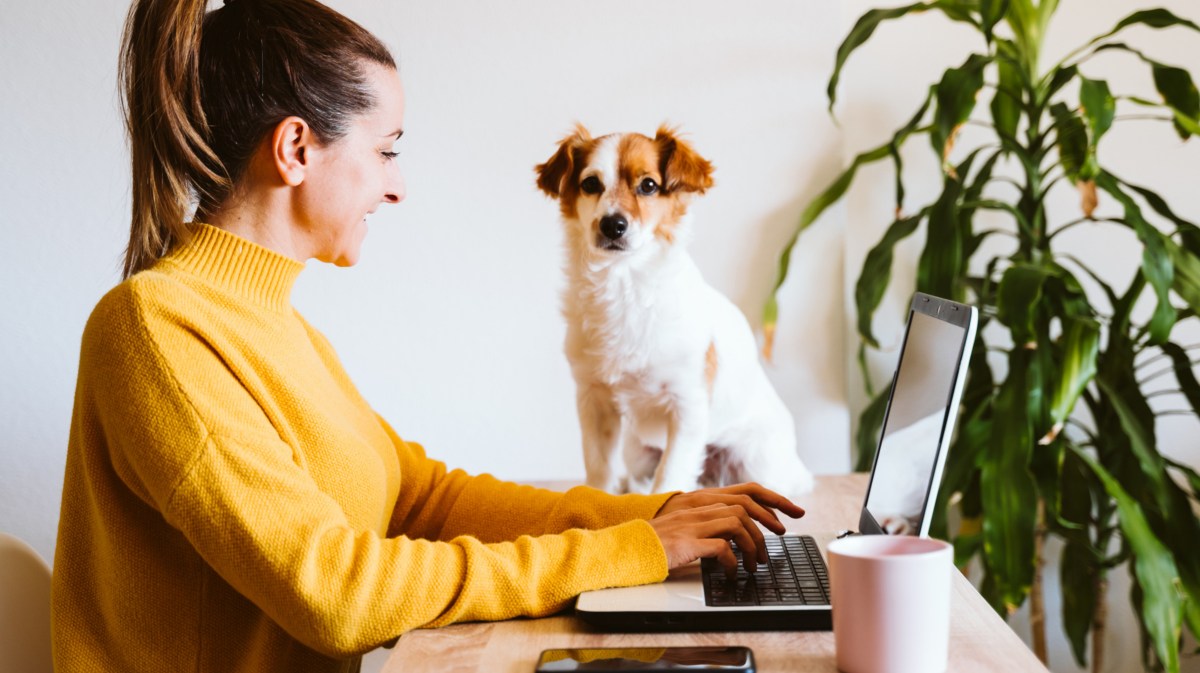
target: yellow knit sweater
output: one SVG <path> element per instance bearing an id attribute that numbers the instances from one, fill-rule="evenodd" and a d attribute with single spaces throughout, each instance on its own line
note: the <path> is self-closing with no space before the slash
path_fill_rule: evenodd
<path id="1" fill-rule="evenodd" d="M 59 673 L 79 671 L 348 671 L 357 669 L 358 655 L 413 628 L 554 613 L 583 590 L 660 581 L 668 574 L 664 551 L 648 522 L 669 496 L 611 496 L 583 486 L 562 494 L 451 471 L 396 434 L 355 390 L 329 343 L 290 306 L 290 289 L 304 265 L 213 227 L 198 224 L 192 241 L 109 292 L 94 309 L 83 336 L 53 579 L 54 662 Z"/>

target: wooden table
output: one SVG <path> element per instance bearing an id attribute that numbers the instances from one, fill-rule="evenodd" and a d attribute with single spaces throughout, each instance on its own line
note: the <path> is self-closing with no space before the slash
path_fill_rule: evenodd
<path id="1" fill-rule="evenodd" d="M 829 632 L 736 632 L 656 634 L 612 634 L 596 632 L 571 615 L 536 619 L 517 619 L 500 622 L 459 624 L 434 630 L 416 630 L 402 637 L 384 667 L 384 673 L 416 673 L 426 671 L 484 671 L 502 673 L 532 673 L 540 650 L 552 648 L 633 647 L 685 645 L 744 645 L 753 649 L 760 672 L 775 673 L 836 671 L 833 633 Z M 1009 673 L 1047 670 L 962 575 L 954 574 L 948 671 Z M 815 491 L 798 500 L 808 513 L 799 521 L 791 522 L 784 517 L 790 531 L 810 533 L 856 527 L 867 484 L 866 473 L 818 477 Z M 565 488 L 571 484 L 542 484 L 538 486 Z"/>

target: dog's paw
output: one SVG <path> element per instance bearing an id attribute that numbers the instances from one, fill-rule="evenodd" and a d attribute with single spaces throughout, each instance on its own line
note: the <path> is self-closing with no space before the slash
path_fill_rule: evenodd
<path id="1" fill-rule="evenodd" d="M 654 493 L 652 479 L 646 478 L 640 478 L 628 475 L 622 478 L 622 485 L 624 489 L 624 493 L 647 495 Z"/>
<path id="2" fill-rule="evenodd" d="M 598 489 L 611 494 L 622 494 L 627 492 L 625 487 L 624 478 L 617 478 L 615 475 L 603 478 L 597 478 L 589 477 L 585 482 L 587 486 Z"/>

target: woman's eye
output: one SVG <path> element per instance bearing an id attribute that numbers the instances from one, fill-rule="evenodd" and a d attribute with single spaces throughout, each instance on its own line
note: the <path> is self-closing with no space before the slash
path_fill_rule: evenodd
<path id="1" fill-rule="evenodd" d="M 392 160 L 399 156 L 400 153 L 395 151 L 384 151 L 380 153 L 389 160 Z"/>
<path id="2" fill-rule="evenodd" d="M 657 193 L 659 186 L 652 178 L 645 178 L 638 184 L 638 193 L 647 196 Z"/>
<path id="3" fill-rule="evenodd" d="M 582 181 L 580 186 L 583 192 L 587 194 L 600 194 L 603 190 L 603 185 L 597 177 L 593 176 L 589 176 Z"/>

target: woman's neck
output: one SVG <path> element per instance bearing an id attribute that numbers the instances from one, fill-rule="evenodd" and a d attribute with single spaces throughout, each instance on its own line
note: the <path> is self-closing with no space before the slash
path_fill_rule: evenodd
<path id="1" fill-rule="evenodd" d="M 284 194 L 271 194 L 273 190 L 249 189 L 246 194 L 231 197 L 223 207 L 211 213 L 197 213 L 196 219 L 303 263 L 312 257 L 310 244 L 294 224 L 292 215 Z"/>

